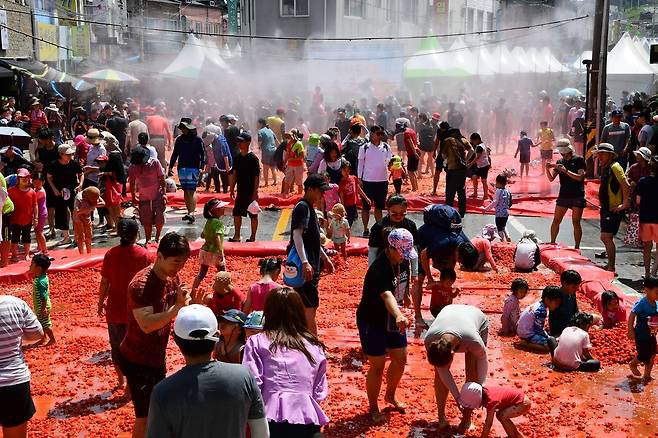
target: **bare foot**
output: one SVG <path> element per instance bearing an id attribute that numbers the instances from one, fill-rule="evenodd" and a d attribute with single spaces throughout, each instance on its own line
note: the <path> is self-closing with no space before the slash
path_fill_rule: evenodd
<path id="1" fill-rule="evenodd" d="M 56 340 L 54 339 L 50 339 L 49 341 L 42 345 L 45 347 L 56 343 Z"/>
<path id="2" fill-rule="evenodd" d="M 377 424 L 382 423 L 385 421 L 385 417 L 383 415 L 380 411 L 371 411 L 370 413 L 371 419 L 373 422 Z"/>
<path id="3" fill-rule="evenodd" d="M 637 376 L 637 377 L 641 376 L 641 374 L 637 366 L 637 364 L 634 364 L 632 361 L 629 365 L 629 367 L 631 371 L 633 376 Z"/>
<path id="4" fill-rule="evenodd" d="M 404 413 L 406 408 L 406 404 L 395 399 L 395 397 L 386 395 L 384 398 L 385 402 L 386 402 L 392 405 L 395 409 L 396 410 L 402 413 Z"/>

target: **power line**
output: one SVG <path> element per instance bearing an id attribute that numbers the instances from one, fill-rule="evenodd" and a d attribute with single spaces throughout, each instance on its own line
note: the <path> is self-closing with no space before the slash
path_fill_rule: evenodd
<path id="1" fill-rule="evenodd" d="M 363 37 L 341 38 L 333 38 L 311 37 L 306 38 L 300 37 L 266 36 L 242 35 L 237 35 L 221 33 L 203 32 L 193 32 L 198 35 L 203 36 L 226 37 L 244 39 L 267 40 L 300 41 L 340 41 L 345 42 L 370 41 L 387 40 L 385 41 L 398 40 L 411 40 L 424 39 L 430 37 L 441 38 L 476 35 L 484 35 L 496 33 L 545 27 L 557 24 L 570 23 L 589 18 L 588 14 L 581 16 L 535 24 L 507 28 L 496 30 L 484 30 L 480 31 L 414 36 Z M 177 30 L 117 24 L 84 19 L 78 19 L 74 21 L 82 23 L 121 28 L 160 32 L 183 34 L 189 34 L 190 30 Z M 43 13 L 5 9 L 9 12 L 61 19 L 61 17 Z"/>
<path id="2" fill-rule="evenodd" d="M 65 47 L 60 45 L 29 34 L 23 32 L 0 23 L 0 27 L 27 37 L 47 44 L 55 46 L 61 49 L 63 49 L 67 51 L 71 51 L 72 49 Z"/>

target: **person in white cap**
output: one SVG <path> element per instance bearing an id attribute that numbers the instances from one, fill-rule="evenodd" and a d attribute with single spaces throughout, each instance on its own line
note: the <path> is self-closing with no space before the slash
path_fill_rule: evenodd
<path id="1" fill-rule="evenodd" d="M 472 409 L 461 399 L 460 394 L 450 370 L 455 353 L 465 353 L 465 375 L 466 381 L 476 382 L 481 385 L 485 382 L 488 371 L 487 348 L 488 330 L 489 322 L 487 317 L 481 310 L 474 306 L 459 304 L 452 304 L 443 308 L 428 330 L 424 341 L 427 352 L 428 362 L 435 367 L 434 386 L 439 418 L 439 429 L 450 427 L 445 413 L 445 409 L 448 393 L 451 393 L 459 405 L 464 408 L 461 422 L 458 430 L 462 433 L 470 428 Z"/>
<path id="2" fill-rule="evenodd" d="M 625 212 L 630 206 L 630 189 L 622 167 L 615 159 L 617 154 L 613 145 L 608 143 L 599 143 L 594 152 L 599 161 L 600 167 L 600 180 L 599 199 L 601 207 L 600 214 L 600 238 L 605 247 L 605 253 L 596 255 L 600 257 L 607 257 L 608 261 L 604 268 L 610 272 L 615 272 L 616 250 L 614 238 L 618 231 Z"/>
<path id="3" fill-rule="evenodd" d="M 498 419 L 508 436 L 514 438 L 522 436 L 510 418 L 518 417 L 528 412 L 531 406 L 531 400 L 521 391 L 512 387 L 504 387 L 496 385 L 484 385 L 474 382 L 467 382 L 463 386 L 460 392 L 460 398 L 464 407 L 468 409 L 476 409 L 482 407 L 486 409 L 486 417 L 480 437 L 483 438 L 488 437 L 493 425 L 494 416 Z"/>
<path id="4" fill-rule="evenodd" d="M 560 187 L 551 228 L 551 243 L 555 244 L 561 223 L 567 211 L 572 209 L 572 221 L 574 236 L 575 248 L 579 249 L 582 236 L 581 222 L 583 211 L 586 205 L 585 196 L 585 177 L 586 163 L 583 157 L 577 156 L 574 148 L 568 139 L 560 139 L 557 143 L 557 150 L 563 157 L 555 163 L 546 163 L 546 175 L 551 182 L 559 176 Z"/>
<path id="5" fill-rule="evenodd" d="M 266 438 L 270 436 L 262 397 L 257 383 L 248 370 L 242 365 L 219 362 L 212 359 L 212 353 L 218 340 L 217 334 L 218 326 L 216 317 L 209 308 L 198 304 L 192 304 L 180 310 L 174 324 L 174 340 L 185 359 L 185 366 L 156 385 L 151 395 L 146 436 L 150 438 L 171 437 L 188 437 L 205 438 L 218 437 L 245 438 L 247 424 L 252 438 Z"/>
<path id="6" fill-rule="evenodd" d="M 47 180 L 55 197 L 55 228 L 63 232 L 63 240 L 57 244 L 64 245 L 71 243 L 69 231 L 69 217 L 73 210 L 76 193 L 82 190 L 83 182 L 83 169 L 78 162 L 73 159 L 75 152 L 75 148 L 72 144 L 66 143 L 58 147 L 59 159 L 49 164 L 47 168 Z"/>

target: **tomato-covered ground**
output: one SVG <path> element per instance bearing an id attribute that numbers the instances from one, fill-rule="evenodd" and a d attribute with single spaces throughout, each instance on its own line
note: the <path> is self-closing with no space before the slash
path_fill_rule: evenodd
<path id="1" fill-rule="evenodd" d="M 633 353 L 633 347 L 625 337 L 625 327 L 592 334 L 596 355 L 604 364 L 603 370 L 595 374 L 555 372 L 548 367 L 548 357 L 514 349 L 514 338 L 502 338 L 497 335 L 503 301 L 512 279 L 519 276 L 527 278 L 533 291 L 522 303 L 530 305 L 544 286 L 558 283 L 557 275 L 544 268 L 532 274 L 510 273 L 511 247 L 498 247 L 495 252 L 503 267 L 500 273 L 458 273 L 458 284 L 463 292 L 456 302 L 477 305 L 487 313 L 491 322 L 489 344 L 489 381 L 522 388 L 533 401 L 532 411 L 525 417 L 515 420 L 524 434 L 539 437 L 636 437 L 651 436 L 656 432 L 655 411 L 658 384 L 643 385 L 629 381 L 626 363 Z M 31 434 L 38 437 L 83 436 L 101 437 L 128 436 L 133 420 L 132 406 L 115 387 L 115 376 L 110 360 L 105 321 L 96 316 L 97 289 L 100 277 L 97 269 L 83 269 L 74 273 L 52 274 L 50 278 L 54 328 L 58 344 L 25 351 L 32 374 L 32 390 L 39 410 L 29 425 Z M 360 352 L 355 317 L 366 267 L 366 257 L 351 257 L 348 264 L 337 264 L 337 273 L 323 277 L 320 284 L 321 302 L 318 319 L 322 339 L 328 347 L 330 396 L 322 405 L 332 421 L 325 429 L 327 437 L 413 437 L 454 436 L 436 431 L 436 411 L 432 387 L 433 371 L 426 361 L 420 333 L 411 328 L 409 332 L 409 360 L 399 391 L 399 398 L 409 404 L 405 414 L 386 411 L 387 422 L 375 427 L 368 421 L 364 377 L 367 367 Z M 258 279 L 256 258 L 228 257 L 228 268 L 232 271 L 235 285 L 242 290 Z M 168 371 L 172 372 L 181 368 L 183 361 L 174 343 L 170 342 L 168 353 Z M 7 291 L 29 301 L 31 286 L 28 281 L 4 286 Z M 198 258 L 192 257 L 180 275 L 189 285 L 198 268 Z M 458 356 L 452 368 L 459 385 L 463 380 L 463 358 Z M 458 422 L 457 406 L 450 400 L 447 413 L 453 424 Z M 477 412 L 474 423 L 479 429 L 483 421 L 482 412 Z M 502 436 L 502 429 L 497 423 L 492 436 Z M 479 436 L 476 428 L 466 436 Z M 425 305 L 426 320 L 431 318 Z M 587 308 L 581 295 L 581 307 Z M 209 288 L 209 275 L 204 285 Z"/>

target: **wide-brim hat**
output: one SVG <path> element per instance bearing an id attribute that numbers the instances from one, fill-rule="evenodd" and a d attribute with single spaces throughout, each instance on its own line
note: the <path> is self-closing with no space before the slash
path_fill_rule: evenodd
<path id="1" fill-rule="evenodd" d="M 569 139 L 559 139 L 557 143 L 557 149 L 560 154 L 565 155 L 569 153 L 574 153 L 575 151 L 574 147 L 570 143 Z"/>
<path id="2" fill-rule="evenodd" d="M 647 147 L 641 147 L 637 150 L 632 152 L 634 153 L 636 157 L 642 157 L 645 161 L 649 162 L 651 159 L 652 155 L 651 150 Z"/>
<path id="3" fill-rule="evenodd" d="M 31 101 L 30 102 L 29 106 L 33 106 L 36 105 L 41 104 L 40 100 L 36 97 L 32 97 Z"/>
<path id="4" fill-rule="evenodd" d="M 74 146 L 69 143 L 65 143 L 59 146 L 58 147 L 58 153 L 60 154 L 71 155 L 75 154 L 76 150 Z"/>
<path id="5" fill-rule="evenodd" d="M 96 145 L 100 143 L 102 139 L 101 140 L 101 135 L 99 130 L 95 128 L 94 128 L 87 130 L 86 137 L 86 142 L 93 145 Z"/>
<path id="6" fill-rule="evenodd" d="M 196 129 L 196 126 L 192 124 L 192 120 L 189 118 L 181 118 L 181 119 L 178 125 L 178 128 L 185 128 L 189 130 L 193 130 Z"/>
<path id="7" fill-rule="evenodd" d="M 597 155 L 601 153 L 608 153 L 612 154 L 616 156 L 617 155 L 612 144 L 606 143 L 601 143 L 595 147 L 593 153 L 593 154 Z"/>
<path id="8" fill-rule="evenodd" d="M 59 113 L 59 110 L 55 104 L 49 104 L 48 106 L 44 108 L 46 110 L 44 111 L 49 111 L 57 113 Z"/>

